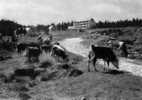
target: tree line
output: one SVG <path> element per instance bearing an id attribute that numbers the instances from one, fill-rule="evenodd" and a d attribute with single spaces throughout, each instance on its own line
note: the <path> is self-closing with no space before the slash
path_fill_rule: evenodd
<path id="1" fill-rule="evenodd" d="M 48 29 L 50 26 L 51 24 L 53 27 L 54 32 L 56 30 L 60 31 L 64 31 L 68 29 L 68 27 L 73 25 L 73 21 L 71 22 L 66 22 L 56 23 L 58 24 L 53 23 L 45 25 L 42 25 L 40 24 L 33 27 L 35 28 L 31 29 L 37 32 L 39 31 L 43 31 L 47 33 L 48 33 L 49 30 Z"/>
<path id="2" fill-rule="evenodd" d="M 59 23 L 55 25 L 55 30 L 59 30 L 59 31 L 63 30 L 67 30 L 69 26 L 73 26 L 73 21 L 71 22 L 65 22 Z"/>
<path id="3" fill-rule="evenodd" d="M 101 21 L 97 22 L 92 28 L 111 28 L 124 27 L 137 27 L 142 26 L 142 19 L 134 18 L 130 20 L 126 19 L 127 20 L 112 21 L 103 21 L 105 22 Z"/>
<path id="4" fill-rule="evenodd" d="M 94 26 L 91 27 L 91 29 L 100 28 L 110 28 L 125 27 L 130 27 L 128 26 L 133 27 L 137 27 L 142 26 L 142 19 L 134 18 L 130 20 L 126 19 L 127 20 L 112 21 L 101 21 L 97 22 Z M 13 32 L 12 34 L 13 30 L 20 26 L 24 26 L 22 25 L 21 25 L 14 21 L 3 19 L 1 20 L 0 21 L 0 33 L 2 33 L 4 35 L 8 35 L 13 34 Z M 52 25 L 54 26 L 54 30 L 60 30 L 58 31 L 67 30 L 69 26 L 73 26 L 73 21 L 69 22 L 63 22 L 55 24 L 53 22 Z M 48 27 L 51 25 L 46 24 L 48 25 L 40 25 L 34 26 L 36 30 L 37 31 L 41 30 L 45 30 L 47 33 L 48 29 Z"/>
<path id="5" fill-rule="evenodd" d="M 110 28 L 125 27 L 138 27 L 142 26 L 142 19 L 134 18 L 132 19 L 121 20 L 115 21 L 100 21 L 95 24 L 93 25 L 95 26 L 91 26 L 91 29 L 100 28 Z M 69 26 L 73 26 L 73 21 L 71 22 L 64 22 L 56 24 L 57 25 L 53 24 L 55 25 L 55 30 L 67 30 Z"/>

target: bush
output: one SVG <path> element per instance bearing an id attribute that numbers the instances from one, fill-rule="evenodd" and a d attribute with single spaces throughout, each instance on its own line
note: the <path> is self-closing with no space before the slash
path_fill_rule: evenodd
<path id="1" fill-rule="evenodd" d="M 47 54 L 45 56 L 44 54 L 41 58 L 41 61 L 39 67 L 44 68 L 50 67 L 57 63 L 55 59 L 51 56 Z"/>

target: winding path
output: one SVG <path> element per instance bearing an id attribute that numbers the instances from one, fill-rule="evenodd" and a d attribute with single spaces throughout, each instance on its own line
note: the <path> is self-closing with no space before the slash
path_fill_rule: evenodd
<path id="1" fill-rule="evenodd" d="M 87 57 L 88 53 L 90 49 L 91 48 L 87 48 L 83 45 L 80 43 L 84 40 L 81 38 L 71 38 L 67 39 L 60 41 L 61 45 L 63 46 L 69 51 L 76 54 L 81 55 L 84 57 Z M 142 64 L 140 61 L 139 64 L 136 64 L 134 60 L 122 58 L 119 58 L 119 64 L 120 70 L 124 70 L 130 72 L 135 75 L 140 76 L 142 76 Z M 103 63 L 101 62 L 100 62 L 98 63 Z M 112 68 L 112 65 L 111 66 Z"/>

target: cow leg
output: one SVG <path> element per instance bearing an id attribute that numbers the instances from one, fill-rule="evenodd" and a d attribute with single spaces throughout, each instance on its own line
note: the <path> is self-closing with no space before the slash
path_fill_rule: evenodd
<path id="1" fill-rule="evenodd" d="M 108 71 L 109 67 L 109 60 L 108 59 L 104 59 L 104 71 Z M 106 64 L 107 62 L 107 66 Z"/>
<path id="2" fill-rule="evenodd" d="M 106 61 L 104 60 L 103 59 L 104 63 L 103 70 L 106 71 Z"/>
<path id="3" fill-rule="evenodd" d="M 92 71 L 90 69 L 90 64 L 91 62 L 89 58 L 88 63 L 88 72 Z"/>
<path id="4" fill-rule="evenodd" d="M 50 55 L 51 56 L 55 55 L 54 54 L 53 48 L 52 50 L 51 48 Z"/>
<path id="5" fill-rule="evenodd" d="M 35 58 L 33 57 L 31 57 L 31 62 L 32 64 L 35 60 Z"/>
<path id="6" fill-rule="evenodd" d="M 54 55 L 52 53 L 52 50 L 49 54 L 50 56 Z"/>
<path id="7" fill-rule="evenodd" d="M 30 62 L 30 57 L 27 57 L 27 62 Z"/>
<path id="8" fill-rule="evenodd" d="M 109 68 L 109 60 L 107 60 L 107 67 L 108 65 L 107 70 L 108 72 Z"/>
<path id="9" fill-rule="evenodd" d="M 46 52 L 44 53 L 48 53 L 48 49 L 46 47 L 44 51 Z"/>
<path id="10" fill-rule="evenodd" d="M 37 62 L 39 62 L 39 55 L 37 58 Z"/>
<path id="11" fill-rule="evenodd" d="M 107 63 L 109 69 L 109 60 L 107 60 Z"/>
<path id="12" fill-rule="evenodd" d="M 57 59 L 58 62 L 62 61 L 62 58 L 56 55 Z"/>
<path id="13" fill-rule="evenodd" d="M 35 62 L 39 62 L 39 61 L 38 57 L 33 57 L 35 58 Z"/>
<path id="14" fill-rule="evenodd" d="M 97 59 L 95 56 L 93 60 L 94 70 L 97 71 L 96 66 L 95 67 Z"/>
<path id="15" fill-rule="evenodd" d="M 32 62 L 32 57 L 30 55 L 28 58 L 28 62 Z"/>

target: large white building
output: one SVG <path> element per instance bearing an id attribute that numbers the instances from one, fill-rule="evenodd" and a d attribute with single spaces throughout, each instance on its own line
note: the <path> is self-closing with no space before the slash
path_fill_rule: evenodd
<path id="1" fill-rule="evenodd" d="M 73 26 L 68 27 L 68 29 L 88 29 L 95 25 L 95 23 L 94 19 L 91 18 L 90 20 L 82 21 L 77 21 L 73 22 Z"/>

